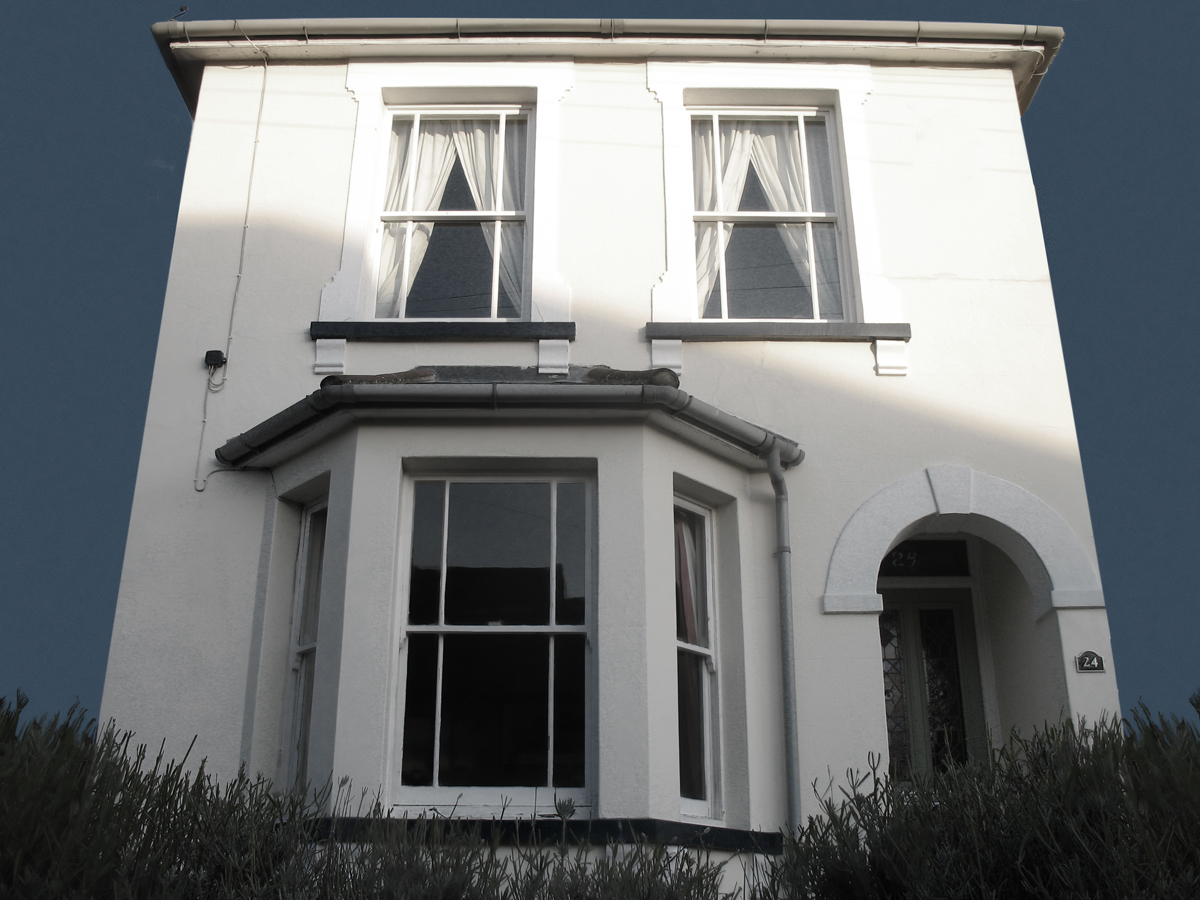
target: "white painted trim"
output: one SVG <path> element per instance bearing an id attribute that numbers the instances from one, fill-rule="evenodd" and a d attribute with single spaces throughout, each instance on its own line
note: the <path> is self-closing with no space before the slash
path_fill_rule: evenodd
<path id="1" fill-rule="evenodd" d="M 907 374 L 908 367 L 907 352 L 907 343 L 901 340 L 886 340 L 878 339 L 873 342 L 872 346 L 876 360 L 875 371 L 878 376 L 902 376 Z"/>
<path id="2" fill-rule="evenodd" d="M 319 315 L 321 321 L 374 320 L 374 261 L 371 257 L 374 232 L 379 227 L 378 200 L 387 159 L 385 138 L 393 119 L 386 100 L 407 89 L 434 90 L 479 88 L 481 95 L 494 96 L 497 89 L 536 91 L 537 103 L 530 117 L 531 139 L 529 151 L 533 175 L 527 219 L 528 240 L 532 242 L 529 305 L 523 316 L 530 321 L 570 321 L 570 288 L 558 269 L 560 154 L 560 100 L 573 85 L 573 65 L 570 61 L 426 62 L 351 62 L 347 68 L 346 87 L 359 105 L 350 169 L 341 268 L 323 289 Z M 344 366 L 345 346 L 318 348 L 320 372 L 341 372 Z"/>
<path id="3" fill-rule="evenodd" d="M 823 600 L 825 613 L 876 613 L 882 609 L 882 598 L 876 591 L 879 562 L 893 545 L 917 532 L 961 532 L 976 535 L 994 544 L 1010 556 L 1025 577 L 1036 599 L 1035 617 L 1039 619 L 1056 608 L 1104 608 L 1104 599 L 1099 577 L 1082 543 L 1064 520 L 1044 502 L 1017 484 L 961 466 L 934 466 L 912 474 L 883 488 L 856 510 L 842 530 L 830 560 Z"/>

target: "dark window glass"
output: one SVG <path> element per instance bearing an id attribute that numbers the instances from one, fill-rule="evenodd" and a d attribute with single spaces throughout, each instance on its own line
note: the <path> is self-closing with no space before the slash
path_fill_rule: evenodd
<path id="1" fill-rule="evenodd" d="M 549 624 L 550 596 L 550 484 L 543 483 L 455 483 L 450 486 L 445 603 L 446 624 Z"/>
<path id="2" fill-rule="evenodd" d="M 427 246 L 406 301 L 405 318 L 488 318 L 491 314 L 493 256 L 482 229 L 495 227 L 493 223 L 416 222 L 413 227 L 414 234 L 423 231 L 428 234 Z M 506 302 L 511 310 L 511 299 Z M 415 258 L 409 266 L 417 264 Z"/>
<path id="3" fill-rule="evenodd" d="M 966 576 L 970 575 L 965 541 L 911 540 L 901 543 L 887 554 L 880 564 L 879 576 Z"/>
<path id="4" fill-rule="evenodd" d="M 309 532 L 304 573 L 304 588 L 299 639 L 300 646 L 315 643 L 318 635 L 320 598 L 327 517 L 327 510 L 323 509 L 311 513 L 309 520 Z"/>
<path id="5" fill-rule="evenodd" d="M 677 639 L 698 646 L 708 646 L 707 627 L 707 596 L 704 521 L 702 517 L 681 508 L 675 508 L 675 570 Z"/>
<path id="6" fill-rule="evenodd" d="M 433 770 L 438 648 L 439 636 L 417 633 L 409 636 L 402 772 L 402 782 L 407 785 L 433 785 Z"/>
<path id="7" fill-rule="evenodd" d="M 703 660 L 700 656 L 680 650 L 678 654 L 678 685 L 679 689 L 678 708 L 680 787 L 681 797 L 700 800 L 706 799 L 704 747 L 705 733 L 703 699 Z"/>
<path id="8" fill-rule="evenodd" d="M 439 784 L 455 786 L 545 786 L 548 772 L 549 635 L 472 635 L 450 634 L 443 636 L 444 646 L 439 773 Z"/>
<path id="9" fill-rule="evenodd" d="M 585 611 L 586 559 L 585 486 L 579 483 L 563 483 L 558 485 L 556 533 L 556 620 L 558 624 L 583 624 Z"/>
<path id="10" fill-rule="evenodd" d="M 555 787 L 582 787 L 585 783 L 584 761 L 585 725 L 585 639 L 583 635 L 558 635 L 553 638 L 554 644 L 554 776 L 553 783 Z"/>
<path id="11" fill-rule="evenodd" d="M 409 607 L 409 621 L 413 624 L 433 624 L 437 622 L 440 599 L 445 483 L 438 482 L 416 482 L 415 489 Z"/>
<path id="12" fill-rule="evenodd" d="M 812 318 L 813 303 L 809 285 L 807 236 L 804 224 L 769 224 L 739 223 L 734 225 L 725 252 L 725 274 L 729 318 Z"/>

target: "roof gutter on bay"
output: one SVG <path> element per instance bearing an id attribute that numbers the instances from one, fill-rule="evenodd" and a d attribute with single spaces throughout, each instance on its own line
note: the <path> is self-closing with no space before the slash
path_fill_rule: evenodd
<path id="1" fill-rule="evenodd" d="M 636 385 L 472 383 L 391 384 L 340 383 L 328 385 L 227 442 L 215 452 L 219 462 L 239 468 L 252 464 L 263 454 L 337 414 L 348 413 L 367 418 L 372 412 L 409 411 L 418 416 L 421 411 L 458 411 L 462 416 L 508 414 L 500 418 L 537 415 L 539 411 L 626 411 L 638 414 L 660 414 L 756 460 L 765 461 L 775 447 L 784 466 L 799 464 L 804 455 L 797 443 L 721 410 L 675 387 L 649 384 Z"/>

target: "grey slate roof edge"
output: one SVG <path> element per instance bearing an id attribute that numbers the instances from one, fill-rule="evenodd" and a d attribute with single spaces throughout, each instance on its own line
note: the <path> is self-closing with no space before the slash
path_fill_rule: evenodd
<path id="1" fill-rule="evenodd" d="M 216 452 L 217 459 L 226 466 L 243 467 L 264 451 L 338 412 L 377 409 L 458 410 L 469 416 L 472 412 L 568 409 L 627 410 L 664 413 L 760 459 L 778 446 L 783 465 L 796 465 L 805 456 L 796 442 L 717 408 L 675 387 L 651 384 L 510 383 L 473 383 L 329 384 L 222 445 Z"/>

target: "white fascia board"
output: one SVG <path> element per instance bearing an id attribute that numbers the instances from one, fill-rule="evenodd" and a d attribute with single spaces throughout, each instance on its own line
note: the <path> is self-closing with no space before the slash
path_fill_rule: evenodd
<path id="1" fill-rule="evenodd" d="M 499 59 L 527 57 L 630 59 L 664 58 L 669 59 L 839 60 L 891 64 L 1001 67 L 1011 69 L 1023 112 L 1062 41 L 1063 30 L 1054 27 L 961 23 L 757 20 L 488 19 L 331 19 L 323 20 L 265 20 L 157 23 L 151 30 L 190 107 L 199 81 L 189 71 L 208 64 L 241 63 L 264 58 L 312 62 L 357 59 Z"/>

